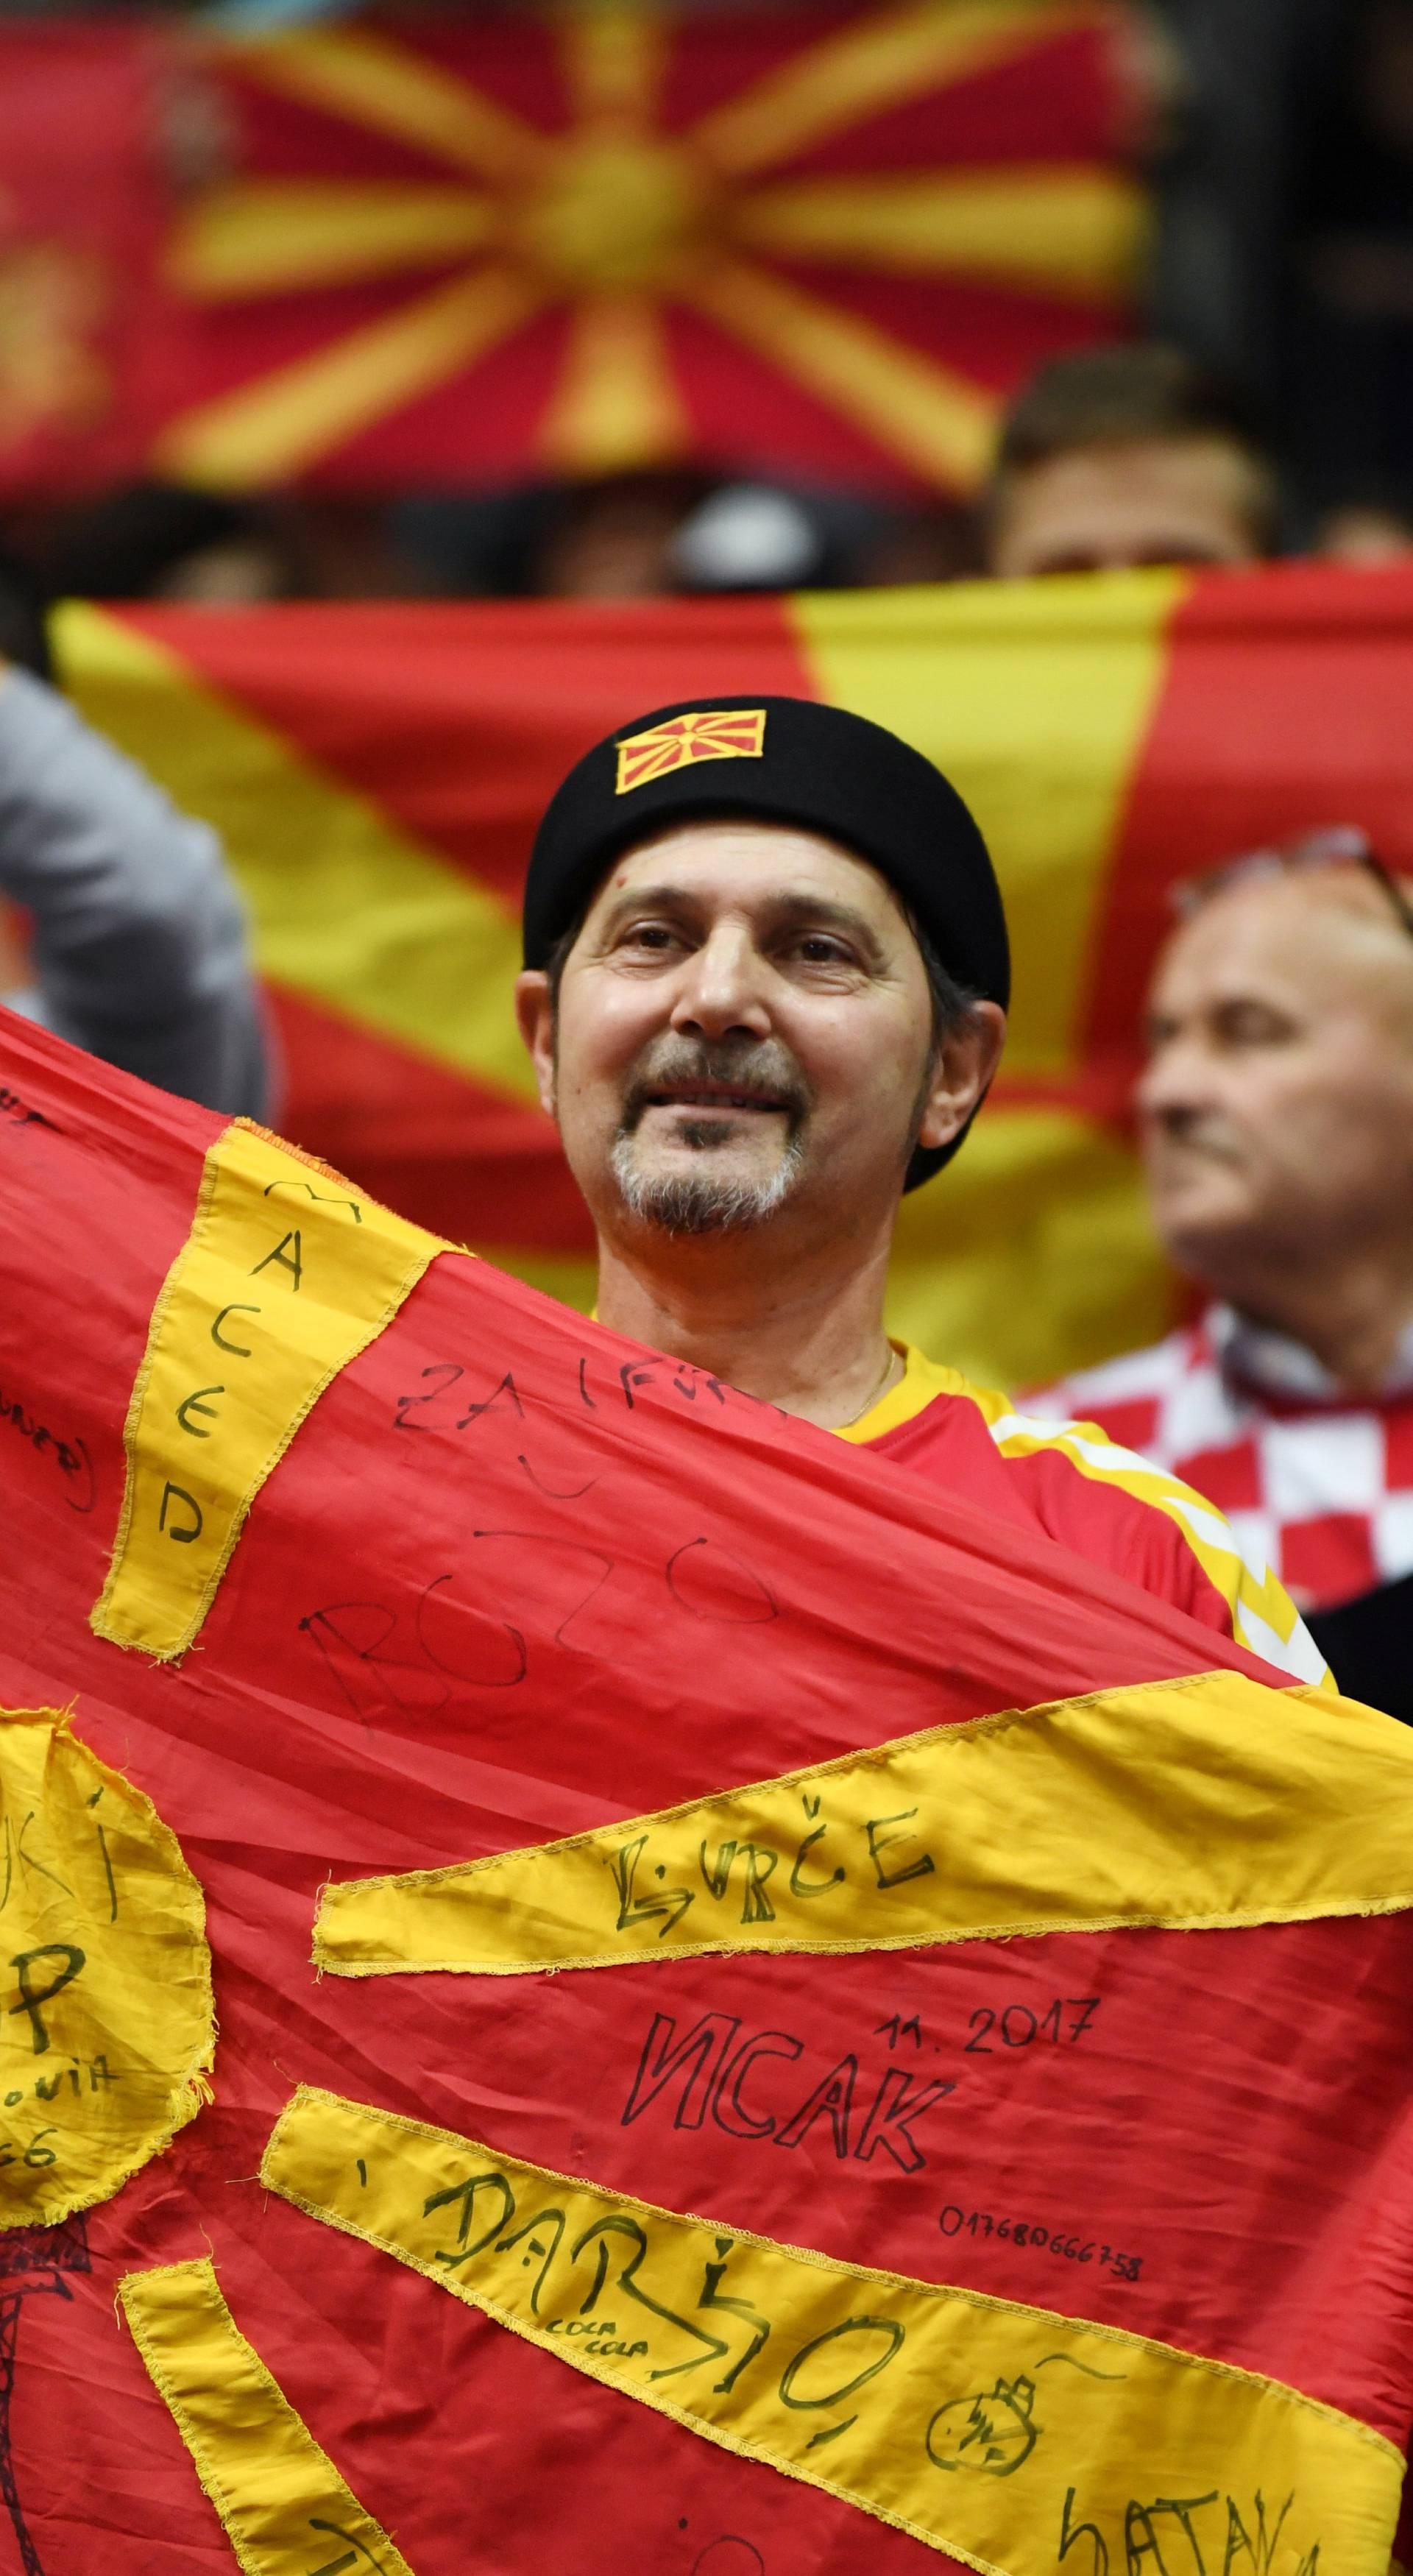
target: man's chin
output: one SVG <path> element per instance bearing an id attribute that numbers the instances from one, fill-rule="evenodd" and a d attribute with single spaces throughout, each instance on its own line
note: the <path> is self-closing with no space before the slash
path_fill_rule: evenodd
<path id="1" fill-rule="evenodd" d="M 1157 1228 L 1169 1256 L 1179 1268 L 1199 1278 L 1221 1276 L 1234 1258 L 1241 1259 L 1261 1231 L 1259 1222 L 1249 1207 L 1217 1194 L 1174 1194 L 1167 1200 L 1156 1203 L 1154 1211 Z"/>
<path id="2" fill-rule="evenodd" d="M 769 1222 L 794 1195 L 803 1169 L 803 1158 L 795 1147 L 770 1156 L 733 1150 L 726 1144 L 695 1148 L 675 1147 L 645 1155 L 633 1149 L 633 1140 L 622 1140 L 611 1161 L 624 1211 L 635 1221 L 678 1235 L 707 1235 L 743 1231 Z"/>

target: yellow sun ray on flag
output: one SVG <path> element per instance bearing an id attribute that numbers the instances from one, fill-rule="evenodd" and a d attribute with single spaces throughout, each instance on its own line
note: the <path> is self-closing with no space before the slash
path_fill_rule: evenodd
<path id="1" fill-rule="evenodd" d="M 238 183 L 212 193 L 192 208 L 171 237 L 164 262 L 169 281 L 179 289 L 212 300 L 375 276 L 440 262 L 482 249 L 494 230 L 496 211 L 490 202 L 454 185 L 419 188 L 400 182 L 291 180 Z"/>
<path id="2" fill-rule="evenodd" d="M 534 1078 L 514 1024 L 513 990 L 521 959 L 518 924 L 490 893 L 232 699 L 203 684 L 180 659 L 118 618 L 83 603 L 67 603 L 56 618 L 56 645 L 76 704 L 109 738 L 160 779 L 184 810 L 210 823 L 219 833 L 256 925 L 256 965 L 272 981 L 516 1102 L 534 1101 Z"/>
<path id="3" fill-rule="evenodd" d="M 313 458 L 404 403 L 459 373 L 525 324 L 545 301 L 533 278 L 503 266 L 462 276 L 333 344 L 183 416 L 158 441 L 158 462 L 187 480 L 243 489 L 297 475 Z"/>
<path id="4" fill-rule="evenodd" d="M 839 179 L 779 184 L 744 197 L 733 212 L 732 233 L 751 250 L 797 259 L 824 259 L 924 275 L 967 275 L 1091 301 L 1132 291 L 1147 242 L 1147 201 L 1141 189 L 1120 172 L 1074 165 L 1055 168 L 1010 167 L 888 179 Z"/>
<path id="5" fill-rule="evenodd" d="M 587 125 L 603 122 L 630 125 L 644 132 L 654 124 L 660 82 L 668 51 L 666 17 L 617 0 L 598 6 L 595 0 L 583 0 L 568 13 L 558 32 L 566 80 L 575 120 Z"/>
<path id="6" fill-rule="evenodd" d="M 687 288 L 684 297 L 722 327 L 795 376 L 807 388 L 905 458 L 929 480 L 970 486 L 983 473 L 994 438 L 998 407 L 977 385 L 889 336 L 869 322 L 749 263 L 724 262 Z"/>
<path id="7" fill-rule="evenodd" d="M 642 293 L 583 297 L 573 309 L 568 355 L 540 433 L 540 457 L 551 470 L 580 475 L 607 475 L 669 462 L 690 447 L 690 430 L 671 369 L 658 305 Z"/>
<path id="8" fill-rule="evenodd" d="M 1093 22 L 1094 10 L 1082 0 L 1071 10 L 1060 0 L 911 0 L 911 5 L 865 14 L 859 21 L 822 40 L 698 122 L 691 131 L 691 142 L 720 170 L 739 177 L 795 157 L 850 126 L 944 84 L 970 77 L 1074 23 Z"/>
<path id="9" fill-rule="evenodd" d="M 545 150 L 545 137 L 458 75 L 441 70 L 430 58 L 386 35 L 353 29 L 301 29 L 273 38 L 228 40 L 230 61 L 266 84 L 432 154 L 483 179 L 504 182 L 524 179 Z"/>

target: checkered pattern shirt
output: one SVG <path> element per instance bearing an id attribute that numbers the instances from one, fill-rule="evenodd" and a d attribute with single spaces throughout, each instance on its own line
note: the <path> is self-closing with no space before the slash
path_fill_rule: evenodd
<path id="1" fill-rule="evenodd" d="M 1079 1417 L 1197 1489 L 1225 1515 L 1249 1559 L 1264 1559 L 1302 1611 L 1325 1610 L 1413 1573 L 1413 1335 L 1385 1392 L 1375 1399 L 1349 1397 L 1303 1347 L 1217 1305 L 1195 1325 L 1156 1345 L 1070 1377 L 1026 1400 L 1028 1412 L 1050 1420 Z"/>
<path id="2" fill-rule="evenodd" d="M 1322 1654 L 1285 1591 L 1263 1561 L 1245 1550 L 1221 1514 L 1191 1487 L 1090 1425 L 1045 1419 L 1017 1409 L 1005 1393 L 980 1387 L 912 1347 L 903 1347 L 904 1375 L 862 1417 L 831 1435 L 1011 1521 L 1040 1531 L 1093 1564 L 1103 1565 L 1238 1643 L 1299 1684 L 1332 1687 Z"/>

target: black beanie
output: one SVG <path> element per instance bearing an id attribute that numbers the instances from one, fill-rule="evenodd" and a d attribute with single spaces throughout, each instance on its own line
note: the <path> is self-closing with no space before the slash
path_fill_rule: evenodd
<path id="1" fill-rule="evenodd" d="M 873 865 L 912 911 L 954 979 L 977 996 L 1008 1004 L 1009 952 L 1000 892 L 982 835 L 962 798 L 929 760 L 887 730 L 858 715 L 811 700 L 751 695 L 675 704 L 635 718 L 596 745 L 570 771 L 547 807 L 534 844 L 523 899 L 524 960 L 528 968 L 544 968 L 557 941 L 578 923 L 609 865 L 623 848 L 679 823 L 714 818 L 773 821 L 825 834 Z M 905 1184 L 911 1189 L 940 1169 L 962 1143 L 965 1129 L 942 1148 L 916 1151 Z"/>

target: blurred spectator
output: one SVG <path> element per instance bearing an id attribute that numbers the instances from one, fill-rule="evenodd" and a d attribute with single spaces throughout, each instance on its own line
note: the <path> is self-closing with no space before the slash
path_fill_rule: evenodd
<path id="1" fill-rule="evenodd" d="M 28 915 L 27 963 L 0 919 L 0 998 L 79 1046 L 154 1083 L 228 1114 L 265 1115 L 269 1085 L 261 1010 L 247 955 L 244 914 L 212 830 L 178 814 L 150 780 L 82 719 L 42 677 L 48 666 L 41 617 L 37 635 L 28 632 L 37 605 L 27 586 L 0 573 L 0 629 L 12 666 L 0 669 L 0 915 L 6 899 Z"/>
<path id="2" fill-rule="evenodd" d="M 1174 349 L 1154 344 L 1104 348 L 1061 357 L 1044 365 L 1014 403 L 1003 428 L 986 508 L 989 569 L 1001 578 L 1149 565 L 1246 564 L 1272 551 L 1279 499 L 1273 465 L 1238 404 L 1206 369 Z"/>
<path id="3" fill-rule="evenodd" d="M 855 579 L 864 586 L 895 586 L 944 583 L 982 577 L 987 569 L 982 532 L 976 508 L 938 500 L 891 512 L 861 550 L 855 566 Z"/>
<path id="4" fill-rule="evenodd" d="M 874 567 L 891 542 L 901 545 L 908 521 L 898 509 L 849 488 L 794 481 L 790 483 L 740 480 L 723 483 L 693 510 L 672 544 L 670 563 L 679 588 L 697 594 L 852 586 L 884 578 Z M 930 568 L 899 577 L 920 579 L 936 577 Z"/>
<path id="5" fill-rule="evenodd" d="M 945 561 L 928 513 L 907 514 L 862 492 L 809 482 L 729 479 L 685 471 L 616 476 L 559 485 L 526 485 L 488 494 L 428 493 L 405 496 L 391 512 L 390 532 L 414 584 L 443 595 L 615 598 L 700 595 L 841 586 L 860 581 L 954 577 L 961 567 L 960 512 L 935 513 L 948 527 Z"/>
<path id="6" fill-rule="evenodd" d="M 1269 1563 L 1310 1620 L 1344 1690 L 1413 1719 L 1413 890 L 1385 871 L 1357 829 L 1330 830 L 1244 860 L 1186 889 L 1186 919 L 1159 962 L 1150 1004 L 1149 1063 L 1138 1094 L 1142 1137 L 1156 1223 L 1173 1258 L 1212 1300 L 1196 1325 L 1149 1349 L 1074 1376 L 1032 1401 L 1041 1417 L 1080 1416 L 1179 1475 L 1223 1510 L 1250 1558 Z"/>
<path id="7" fill-rule="evenodd" d="M 661 595 L 678 588 L 670 560 L 672 544 L 689 515 L 712 487 L 706 474 L 642 472 L 579 482 L 521 484 L 490 492 L 430 491 L 405 495 L 390 510 L 390 536 L 418 589 L 441 596 L 630 598 Z"/>
<path id="8" fill-rule="evenodd" d="M 1413 519 L 1397 501 L 1375 492 L 1343 501 L 1326 510 L 1314 529 L 1310 551 L 1320 557 L 1356 565 L 1375 566 L 1406 560 L 1413 551 Z"/>
<path id="9" fill-rule="evenodd" d="M 631 474 L 557 487 L 548 497 L 543 526 L 532 559 L 528 588 L 553 597 L 612 599 L 660 596 L 677 588 L 672 567 L 672 548 L 681 528 L 705 489 L 705 478 L 688 474 Z"/>
<path id="10" fill-rule="evenodd" d="M 123 486 L 75 509 L 57 533 L 49 561 L 52 595 L 107 600 L 161 600 L 225 606 L 251 605 L 291 596 L 298 587 L 286 538 L 270 508 L 158 481 Z"/>
<path id="11" fill-rule="evenodd" d="M 825 572 L 825 549 L 821 530 L 803 501 L 787 490 L 764 483 L 737 482 L 722 486 L 691 513 L 672 540 L 667 561 L 681 588 L 706 593 L 793 589 L 819 583 Z"/>
<path id="12" fill-rule="evenodd" d="M 549 505 L 548 488 L 542 485 L 521 485 L 474 491 L 427 489 L 400 494 L 391 501 L 388 514 L 390 541 L 407 568 L 409 587 L 421 594 L 444 597 L 520 597 L 529 590 L 532 560 L 543 533 Z"/>

